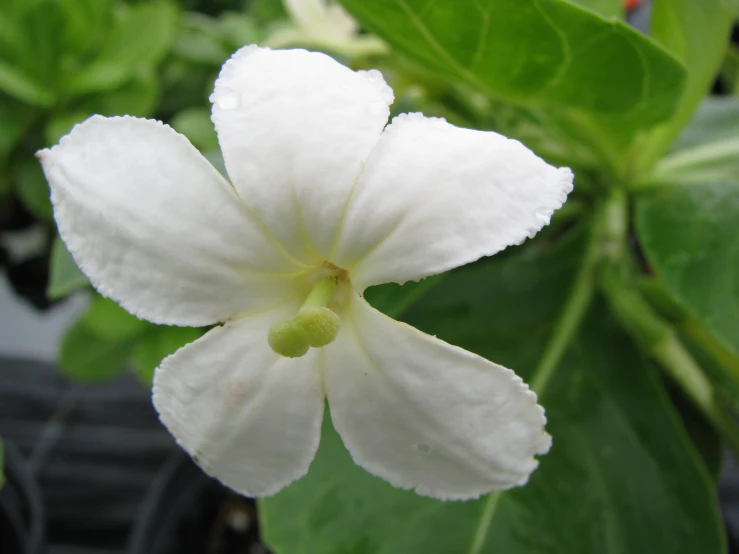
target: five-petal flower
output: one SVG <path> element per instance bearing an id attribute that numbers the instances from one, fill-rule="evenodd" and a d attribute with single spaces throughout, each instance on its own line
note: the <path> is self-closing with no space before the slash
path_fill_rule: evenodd
<path id="1" fill-rule="evenodd" d="M 521 144 L 492 132 L 467 130 L 418 114 L 400 115 L 386 126 L 393 94 L 378 71 L 354 72 L 325 55 L 301 50 L 276 51 L 245 46 L 224 65 L 212 96 L 214 120 L 231 183 L 225 180 L 183 137 L 162 123 L 144 119 L 92 117 L 39 156 L 48 179 L 60 234 L 77 262 L 101 294 L 113 298 L 133 314 L 156 323 L 190 326 L 222 323 L 163 361 L 155 373 L 153 397 L 163 423 L 205 470 L 242 494 L 270 495 L 306 473 L 317 449 L 326 396 L 335 427 L 358 465 L 398 486 L 436 497 L 462 499 L 524 483 L 550 445 L 543 412 L 533 392 L 511 371 L 384 316 L 361 298 L 366 286 L 422 279 L 497 252 L 532 236 L 546 224 L 572 188 L 572 172 L 547 165 Z M 328 346 L 292 348 L 303 338 L 277 334 L 275 351 L 267 338 L 283 322 L 293 322 L 307 298 L 339 316 L 339 333 Z"/>

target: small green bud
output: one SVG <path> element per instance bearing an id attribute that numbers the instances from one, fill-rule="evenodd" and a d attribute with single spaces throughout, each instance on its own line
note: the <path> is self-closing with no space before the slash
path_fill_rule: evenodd
<path id="1" fill-rule="evenodd" d="M 331 310 L 325 307 L 311 306 L 304 306 L 298 313 L 293 321 L 297 326 L 303 330 L 305 338 L 310 346 L 316 348 L 325 346 L 332 342 L 336 337 L 340 326 L 340 319 L 338 315 Z"/>
<path id="2" fill-rule="evenodd" d="M 268 342 L 273 351 L 282 356 L 286 357 L 295 358 L 300 357 L 306 354 L 309 348 L 309 344 L 304 330 L 293 321 L 284 321 L 273 324 L 268 333 Z"/>

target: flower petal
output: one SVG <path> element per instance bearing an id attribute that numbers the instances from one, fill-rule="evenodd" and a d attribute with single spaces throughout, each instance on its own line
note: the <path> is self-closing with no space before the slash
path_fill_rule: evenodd
<path id="1" fill-rule="evenodd" d="M 267 332 L 271 324 L 294 315 L 297 304 L 285 309 L 275 310 L 218 327 L 163 361 L 154 376 L 153 399 L 161 420 L 180 444 L 206 472 L 236 491 L 249 496 L 265 496 L 273 494 L 307 472 L 318 446 L 324 406 L 324 393 L 317 365 L 318 350 L 314 350 L 301 358 L 284 358 L 274 353 L 267 344 Z"/>
<path id="2" fill-rule="evenodd" d="M 80 267 L 102 294 L 113 298 L 134 315 L 159 323 L 199 326 L 226 320 L 238 314 L 272 305 L 294 293 L 295 273 L 301 270 L 283 254 L 246 209 L 232 188 L 184 137 L 160 122 L 129 117 L 109 118 L 94 116 L 76 127 L 53 148 L 38 153 L 51 188 L 55 216 L 61 236 Z"/>
<path id="3" fill-rule="evenodd" d="M 325 384 L 334 425 L 357 464 L 398 487 L 415 489 L 418 494 L 445 499 L 469 499 L 497 489 L 504 489 L 523 484 L 538 464 L 534 456 L 548 452 L 551 440 L 544 430 L 544 409 L 536 403 L 536 395 L 510 370 L 395 321 L 372 308 L 361 298 L 352 301 L 348 316 L 337 340 L 325 349 Z"/>
<path id="4" fill-rule="evenodd" d="M 393 94 L 378 71 L 354 72 L 326 55 L 302 50 L 272 50 L 248 46 L 235 53 L 223 67 L 212 94 L 213 116 L 228 172 L 238 192 L 260 216 L 291 253 L 306 260 L 317 254 L 325 258 L 335 238 L 337 226 L 351 189 L 364 163 L 387 121 Z"/>
<path id="5" fill-rule="evenodd" d="M 549 166 L 519 142 L 495 133 L 457 128 L 441 119 L 423 117 L 420 113 L 397 116 L 387 128 L 371 155 L 348 205 L 338 248 L 331 260 L 336 266 L 351 269 L 353 283 L 360 289 L 374 284 L 421 279 L 490 255 L 532 236 L 548 223 L 553 212 L 562 205 L 572 188 L 572 172 L 568 169 Z"/>

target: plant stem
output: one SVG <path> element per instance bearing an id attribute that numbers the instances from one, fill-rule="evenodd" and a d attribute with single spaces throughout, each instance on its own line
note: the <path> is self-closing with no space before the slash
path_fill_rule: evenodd
<path id="1" fill-rule="evenodd" d="M 600 256 L 600 238 L 598 220 L 591 222 L 591 235 L 571 290 L 563 309 L 553 328 L 552 334 L 537 365 L 530 383 L 531 388 L 539 395 L 543 394 L 546 387 L 578 328 L 591 302 L 595 288 L 596 267 Z"/>
<path id="2" fill-rule="evenodd" d="M 614 189 L 604 203 L 598 207 L 591 224 L 589 241 L 575 278 L 573 286 L 562 311 L 554 326 L 552 335 L 549 340 L 531 379 L 530 386 L 539 396 L 543 393 L 578 328 L 590 305 L 595 291 L 597 267 L 603 257 L 614 258 L 622 255 L 624 248 L 624 239 L 627 227 L 626 216 L 626 195 L 621 189 Z"/>
<path id="3" fill-rule="evenodd" d="M 323 307 L 327 306 L 338 283 L 337 279 L 333 277 L 327 277 L 320 280 L 315 284 L 303 303 L 303 307 Z"/>
<path id="4" fill-rule="evenodd" d="M 704 415 L 726 439 L 734 452 L 739 453 L 739 428 L 735 425 L 717 402 L 712 385 L 700 367 L 678 338 L 675 330 L 657 315 L 643 297 L 621 277 L 614 266 L 606 265 L 601 272 L 599 283 L 615 315 L 626 330 L 648 355 L 658 362 L 696 405 Z"/>

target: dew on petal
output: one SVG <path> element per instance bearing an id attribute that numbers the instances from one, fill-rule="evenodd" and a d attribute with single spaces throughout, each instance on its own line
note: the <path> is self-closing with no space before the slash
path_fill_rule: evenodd
<path id="1" fill-rule="evenodd" d="M 365 74 L 370 81 L 373 82 L 384 82 L 384 79 L 382 73 L 378 70 L 376 69 L 366 70 Z"/>
<path id="2" fill-rule="evenodd" d="M 212 99 L 217 106 L 222 109 L 227 110 L 233 110 L 239 107 L 240 101 L 239 95 L 237 92 L 230 90 L 220 90 L 217 96 L 214 94 Z"/>
<path id="3" fill-rule="evenodd" d="M 423 443 L 419 444 L 414 444 L 414 448 L 422 453 L 422 454 L 427 455 L 431 453 L 432 449 L 430 445 Z"/>

